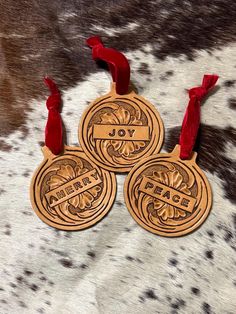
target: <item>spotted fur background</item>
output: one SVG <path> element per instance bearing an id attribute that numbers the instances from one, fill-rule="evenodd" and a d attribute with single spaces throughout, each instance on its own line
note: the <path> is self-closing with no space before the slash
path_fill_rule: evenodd
<path id="1" fill-rule="evenodd" d="M 0 190 L 0 314 L 35 313 L 82 314 L 139 313 L 179 313 L 234 314 L 236 310 L 235 294 L 236 290 L 236 179 L 236 2 L 220 0 L 192 0 L 188 1 L 166 0 L 120 0 L 116 1 L 54 0 L 47 1 L 7 0 L 1 2 L 0 19 L 0 153 L 1 167 Z M 85 45 L 85 39 L 92 35 L 100 35 L 107 46 L 111 46 L 124 52 L 130 61 L 132 72 L 132 81 L 140 93 L 154 104 L 159 111 L 165 124 L 166 136 L 163 151 L 170 151 L 177 142 L 184 111 L 188 100 L 186 89 L 200 84 L 204 73 L 217 73 L 220 77 L 218 87 L 202 105 L 202 123 L 196 148 L 199 154 L 198 162 L 209 178 L 214 194 L 214 203 L 210 216 L 201 228 L 192 234 L 182 238 L 168 239 L 156 236 L 144 230 L 134 222 L 124 205 L 123 192 L 124 175 L 117 175 L 118 189 L 116 202 L 107 217 L 94 227 L 82 232 L 62 232 L 49 227 L 40 221 L 32 211 L 29 199 L 29 187 L 31 175 L 42 159 L 41 147 L 44 139 L 44 128 L 47 116 L 45 101 L 48 92 L 41 79 L 46 74 L 54 78 L 63 92 L 64 104 L 62 114 L 69 145 L 77 145 L 77 128 L 80 117 L 88 103 L 109 90 L 110 76 L 108 72 L 92 61 L 91 52 Z"/>

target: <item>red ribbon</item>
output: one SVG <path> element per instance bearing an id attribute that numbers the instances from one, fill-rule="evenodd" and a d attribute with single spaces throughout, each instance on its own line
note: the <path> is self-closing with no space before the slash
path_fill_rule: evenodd
<path id="1" fill-rule="evenodd" d="M 180 159 L 189 159 L 191 155 L 193 147 L 194 147 L 197 135 L 200 122 L 200 103 L 207 94 L 215 85 L 218 79 L 218 75 L 204 75 L 201 87 L 195 87 L 189 90 L 189 95 L 190 99 L 185 114 L 182 125 L 182 128 L 179 141 L 180 145 Z"/>
<path id="2" fill-rule="evenodd" d="M 51 151 L 54 155 L 56 155 L 60 154 L 63 149 L 63 139 L 62 141 L 63 135 L 62 122 L 60 114 L 61 100 L 61 96 L 56 84 L 49 78 L 47 77 L 43 79 L 45 83 L 48 87 L 51 93 L 46 102 L 46 104 L 48 111 L 48 118 L 47 123 L 45 129 L 45 144 Z"/>
<path id="3" fill-rule="evenodd" d="M 127 93 L 128 91 L 130 79 L 130 68 L 129 63 L 126 57 L 120 52 L 112 48 L 105 48 L 99 37 L 94 36 L 88 39 L 87 42 L 88 46 L 92 48 L 92 55 L 94 60 L 101 60 L 107 62 L 114 82 L 116 83 L 116 92 L 121 95 Z"/>

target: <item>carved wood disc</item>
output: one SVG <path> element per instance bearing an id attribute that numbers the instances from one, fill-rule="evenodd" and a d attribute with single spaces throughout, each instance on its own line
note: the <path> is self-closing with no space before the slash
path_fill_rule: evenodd
<path id="1" fill-rule="evenodd" d="M 32 206 L 37 214 L 44 222 L 53 227 L 64 230 L 82 230 L 95 224 L 105 216 L 111 207 L 115 198 L 116 192 L 116 181 L 115 174 L 102 169 L 93 163 L 85 154 L 80 147 L 70 147 L 66 146 L 62 155 L 56 156 L 51 153 L 47 146 L 43 147 L 44 159 L 42 163 L 36 171 L 32 179 L 30 191 Z"/>
<path id="2" fill-rule="evenodd" d="M 162 121 L 155 107 L 146 100 L 133 92 L 126 95 L 117 95 L 115 89 L 115 84 L 113 83 L 111 92 L 108 94 L 99 98 L 89 106 L 82 117 L 79 127 L 79 140 L 82 147 L 85 152 L 93 162 L 105 169 L 115 172 L 128 172 L 139 161 L 143 158 L 159 152 L 163 142 L 164 130 Z"/>
<path id="3" fill-rule="evenodd" d="M 190 233 L 202 224 L 208 216 L 212 203 L 212 195 L 210 186 L 207 178 L 195 162 L 197 154 L 194 152 L 190 160 L 181 160 L 179 157 L 179 144 L 170 154 L 164 153 L 148 157 L 143 160 L 136 165 L 127 176 L 124 187 L 125 201 L 129 211 L 136 222 L 149 231 L 162 236 L 171 237 L 181 236 Z"/>

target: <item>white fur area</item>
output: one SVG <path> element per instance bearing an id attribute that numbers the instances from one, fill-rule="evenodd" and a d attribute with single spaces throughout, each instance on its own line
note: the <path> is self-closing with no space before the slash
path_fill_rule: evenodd
<path id="1" fill-rule="evenodd" d="M 186 108 L 189 98 L 188 99 L 187 89 L 200 85 L 204 74 L 218 74 L 220 78 L 217 84 L 220 88 L 217 92 L 210 96 L 201 108 L 202 118 L 201 123 L 222 127 L 230 126 L 235 127 L 236 111 L 229 111 L 227 107 L 227 100 L 231 97 L 236 97 L 236 90 L 233 86 L 230 90 L 223 86 L 223 82 L 227 80 L 231 80 L 235 79 L 236 49 L 236 44 L 221 49 L 210 53 L 203 51 L 199 52 L 197 58 L 193 61 L 187 60 L 185 56 L 178 58 L 169 57 L 164 61 L 160 62 L 156 62 L 154 57 L 150 54 L 146 54 L 140 51 L 127 53 L 127 57 L 132 60 L 132 72 L 135 83 L 142 88 L 142 95 L 150 100 L 158 109 L 162 116 L 166 128 L 173 127 L 177 125 L 181 125 L 184 112 Z M 151 81 L 145 80 L 145 75 L 137 72 L 141 61 L 147 63 L 151 73 L 148 77 Z M 166 76 L 166 71 L 174 71 L 174 75 L 165 80 L 161 78 Z M 143 49 L 148 53 L 151 49 L 148 45 Z"/>
<path id="2" fill-rule="evenodd" d="M 34 313 L 61 314 L 115 314 L 172 313 L 195 314 L 201 313 L 234 314 L 236 309 L 235 292 L 236 283 L 235 232 L 232 216 L 236 214 L 236 206 L 224 197 L 221 179 L 214 174 L 206 173 L 211 184 L 214 196 L 213 208 L 206 222 L 196 232 L 184 237 L 170 239 L 154 235 L 141 228 L 132 218 L 125 207 L 123 195 L 123 186 L 125 175 L 117 175 L 118 190 L 115 204 L 108 215 L 94 227 L 80 232 L 68 232 L 58 231 L 46 225 L 36 216 L 31 208 L 29 193 L 30 178 L 43 158 L 38 142 L 44 140 L 44 129 L 47 113 L 44 100 L 31 102 L 32 112 L 28 113 L 27 126 L 29 133 L 26 138 L 21 139 L 22 133 L 16 132 L 4 140 L 14 148 L 9 152 L 1 152 L 1 172 L 0 185 L 3 190 L 0 201 L 0 268 L 1 272 L 0 291 L 0 314 Z M 232 45 L 212 53 L 200 52 L 194 62 L 183 58 L 169 58 L 165 61 L 157 63 L 147 46 L 147 55 L 140 51 L 128 52 L 127 56 L 131 60 L 132 80 L 139 89 L 140 94 L 153 103 L 159 111 L 164 122 L 167 135 L 170 128 L 180 125 L 189 99 L 185 90 L 200 84 L 204 73 L 215 73 L 219 75 L 219 89 L 205 101 L 202 107 L 202 122 L 221 128 L 235 127 L 236 112 L 228 107 L 227 100 L 236 96 L 236 88 L 225 88 L 223 81 L 236 79 L 235 69 L 236 59 L 236 45 Z M 86 81 L 63 93 L 64 102 L 62 116 L 67 133 L 67 145 L 76 145 L 79 120 L 88 103 L 109 90 L 109 75 L 102 71 L 87 77 Z M 146 76 L 138 72 L 141 62 L 148 63 L 151 75 Z M 227 154 L 233 151 L 232 161 L 236 159 L 235 148 L 229 143 Z M 164 80 L 160 78 L 169 70 L 173 71 L 173 75 Z M 45 88 L 45 99 L 47 92 Z M 227 235 L 230 239 L 226 241 Z"/>

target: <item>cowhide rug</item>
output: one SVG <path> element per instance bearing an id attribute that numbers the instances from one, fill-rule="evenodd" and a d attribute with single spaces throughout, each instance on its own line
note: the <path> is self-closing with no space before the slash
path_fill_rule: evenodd
<path id="1" fill-rule="evenodd" d="M 0 220 L 1 279 L 0 284 L 0 314 L 35 313 L 78 314 L 143 313 L 204 313 L 231 314 L 236 313 L 236 238 L 236 53 L 236 2 L 220 0 L 179 1 L 169 0 L 143 1 L 139 0 L 97 1 L 73 0 L 61 1 L 55 0 L 47 1 L 8 0 L 1 1 L 0 20 L 0 84 L 1 168 L 0 191 L 1 197 Z M 45 74 L 55 79 L 63 93 L 64 104 L 62 114 L 69 145 L 78 145 L 77 128 L 80 118 L 88 103 L 109 90 L 111 75 L 92 61 L 91 52 L 85 45 L 85 39 L 92 35 L 100 35 L 107 46 L 116 48 L 124 52 L 130 61 L 132 72 L 132 80 L 138 91 L 158 108 L 165 124 L 166 138 L 162 151 L 170 151 L 177 142 L 183 116 L 188 100 L 186 89 L 200 84 L 204 73 L 217 73 L 220 77 L 218 88 L 202 105 L 202 122 L 197 149 L 199 153 L 198 162 L 209 178 L 214 194 L 214 204 L 208 219 L 197 231 L 185 237 L 170 239 L 156 236 L 144 230 L 132 219 L 125 206 L 123 196 L 123 183 L 126 175 L 117 175 L 118 189 L 116 202 L 108 215 L 97 226 L 81 232 L 64 232 L 56 230 L 41 222 L 31 209 L 29 197 L 29 185 L 32 174 L 42 159 L 41 147 L 44 139 L 44 128 L 47 116 L 45 102 L 48 91 L 41 80 Z"/>

